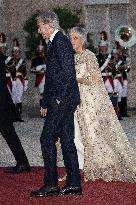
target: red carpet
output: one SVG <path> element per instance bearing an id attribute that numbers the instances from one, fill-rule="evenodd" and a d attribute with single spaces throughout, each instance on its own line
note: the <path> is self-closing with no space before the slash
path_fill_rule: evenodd
<path id="1" fill-rule="evenodd" d="M 30 197 L 30 192 L 34 189 L 42 186 L 43 178 L 43 168 L 33 168 L 31 172 L 23 174 L 15 175 L 7 174 L 3 173 L 5 168 L 0 168 L 0 205 L 136 205 L 136 183 L 132 183 L 114 182 L 107 183 L 102 181 L 89 182 L 85 183 L 85 182 L 82 183 L 83 189 L 83 194 L 80 196 L 61 196 L 49 197 L 45 198 L 45 197 L 38 198 Z M 59 173 L 61 174 L 65 171 L 63 169 L 59 169 Z M 59 183 L 61 187 L 64 183 Z"/>

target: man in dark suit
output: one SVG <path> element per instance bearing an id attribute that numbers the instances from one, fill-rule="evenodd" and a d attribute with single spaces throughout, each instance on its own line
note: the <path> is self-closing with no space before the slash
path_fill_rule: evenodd
<path id="1" fill-rule="evenodd" d="M 74 112 L 76 108 L 80 101 L 80 98 L 78 86 L 76 79 L 76 75 L 74 61 L 74 56 L 72 46 L 69 40 L 59 29 L 59 23 L 57 15 L 53 12 L 49 11 L 39 15 L 37 19 L 38 31 L 42 35 L 44 39 L 48 39 L 47 51 L 46 74 L 46 78 L 44 90 L 43 99 L 40 112 L 42 116 L 46 116 L 43 129 L 41 136 L 41 145 L 45 168 L 46 170 L 44 180 L 45 185 L 39 189 L 31 192 L 31 196 L 44 196 L 62 194 L 62 195 L 75 194 L 80 194 L 82 193 L 79 168 L 77 155 L 77 151 L 74 142 Z M 64 162 L 67 174 L 66 185 L 60 190 L 58 183 L 58 175 L 57 171 L 56 160 L 57 156 L 55 142 L 56 144 L 56 137 L 60 138 Z"/>
<path id="2" fill-rule="evenodd" d="M 27 158 L 23 148 L 19 139 L 15 131 L 15 129 L 13 125 L 13 122 L 15 118 L 15 108 L 10 94 L 7 87 L 6 82 L 5 62 L 5 60 L 4 56 L 0 50 L 0 132 L 6 141 L 14 156 L 17 163 L 16 166 L 7 170 L 4 171 L 7 173 L 9 173 L 16 174 L 28 171 L 30 171 L 30 166 Z"/>

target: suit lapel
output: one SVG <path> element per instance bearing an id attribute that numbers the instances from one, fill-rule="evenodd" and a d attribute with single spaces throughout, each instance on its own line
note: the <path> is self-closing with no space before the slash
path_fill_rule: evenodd
<path id="1" fill-rule="evenodd" d="M 54 43 L 60 34 L 62 32 L 58 31 L 54 37 L 51 43 L 47 52 L 47 59 L 49 56 L 49 59 L 51 55 L 52 57 L 53 47 Z"/>

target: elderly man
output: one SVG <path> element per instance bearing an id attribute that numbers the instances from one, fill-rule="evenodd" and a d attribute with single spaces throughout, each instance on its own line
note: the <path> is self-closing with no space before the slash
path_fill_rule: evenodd
<path id="1" fill-rule="evenodd" d="M 31 196 L 41 196 L 56 195 L 60 194 L 64 195 L 73 194 L 81 194 L 82 192 L 80 178 L 79 166 L 78 162 L 77 151 L 74 142 L 74 112 L 76 108 L 80 101 L 80 98 L 78 86 L 76 79 L 76 75 L 74 63 L 74 56 L 72 46 L 69 40 L 59 29 L 59 23 L 57 15 L 53 12 L 50 11 L 40 14 L 37 19 L 38 31 L 42 35 L 44 39 L 48 39 L 47 51 L 46 72 L 46 78 L 42 102 L 40 111 L 42 116 L 45 116 L 45 120 L 43 130 L 41 136 L 41 144 L 44 161 L 45 168 L 46 170 L 44 179 L 45 185 L 39 189 L 31 192 Z M 61 138 L 60 139 L 64 162 L 67 174 L 66 185 L 60 190 L 58 183 L 58 176 L 56 162 L 57 155 L 55 142 L 57 137 Z"/>

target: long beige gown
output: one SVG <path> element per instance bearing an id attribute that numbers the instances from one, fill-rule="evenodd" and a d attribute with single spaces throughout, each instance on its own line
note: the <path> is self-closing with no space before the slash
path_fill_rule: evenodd
<path id="1" fill-rule="evenodd" d="M 75 57 L 76 71 L 77 79 L 82 78 L 83 83 L 78 83 L 79 86 L 81 102 L 76 112 L 74 121 L 75 125 L 75 144 L 77 149 L 79 165 L 80 169 L 83 169 L 85 178 L 87 180 L 91 180 L 102 179 L 105 181 L 125 181 L 136 182 L 136 154 L 130 144 L 126 135 L 123 130 L 119 121 L 117 117 L 104 85 L 98 65 L 95 55 L 90 51 L 86 49 L 82 54 L 76 54 Z M 60 145 L 61 144 L 57 143 L 58 149 L 58 166 L 64 166 L 61 151 Z"/>
<path id="2" fill-rule="evenodd" d="M 136 156 L 128 140 L 126 135 L 123 130 L 120 123 L 117 118 L 115 112 L 104 85 L 98 65 L 95 55 L 90 51 L 86 49 L 82 54 L 76 54 L 75 59 L 77 79 L 82 78 L 83 82 L 79 83 L 79 87 L 81 99 L 81 103 L 77 110 L 77 117 L 79 125 L 82 138 L 82 142 L 84 146 L 84 164 L 83 169 L 87 180 L 103 179 L 105 181 L 113 181 L 117 180 L 126 181 L 136 181 Z M 78 143 L 78 139 L 76 139 L 76 143 Z M 79 158 L 79 165 L 80 163 L 80 156 Z"/>

